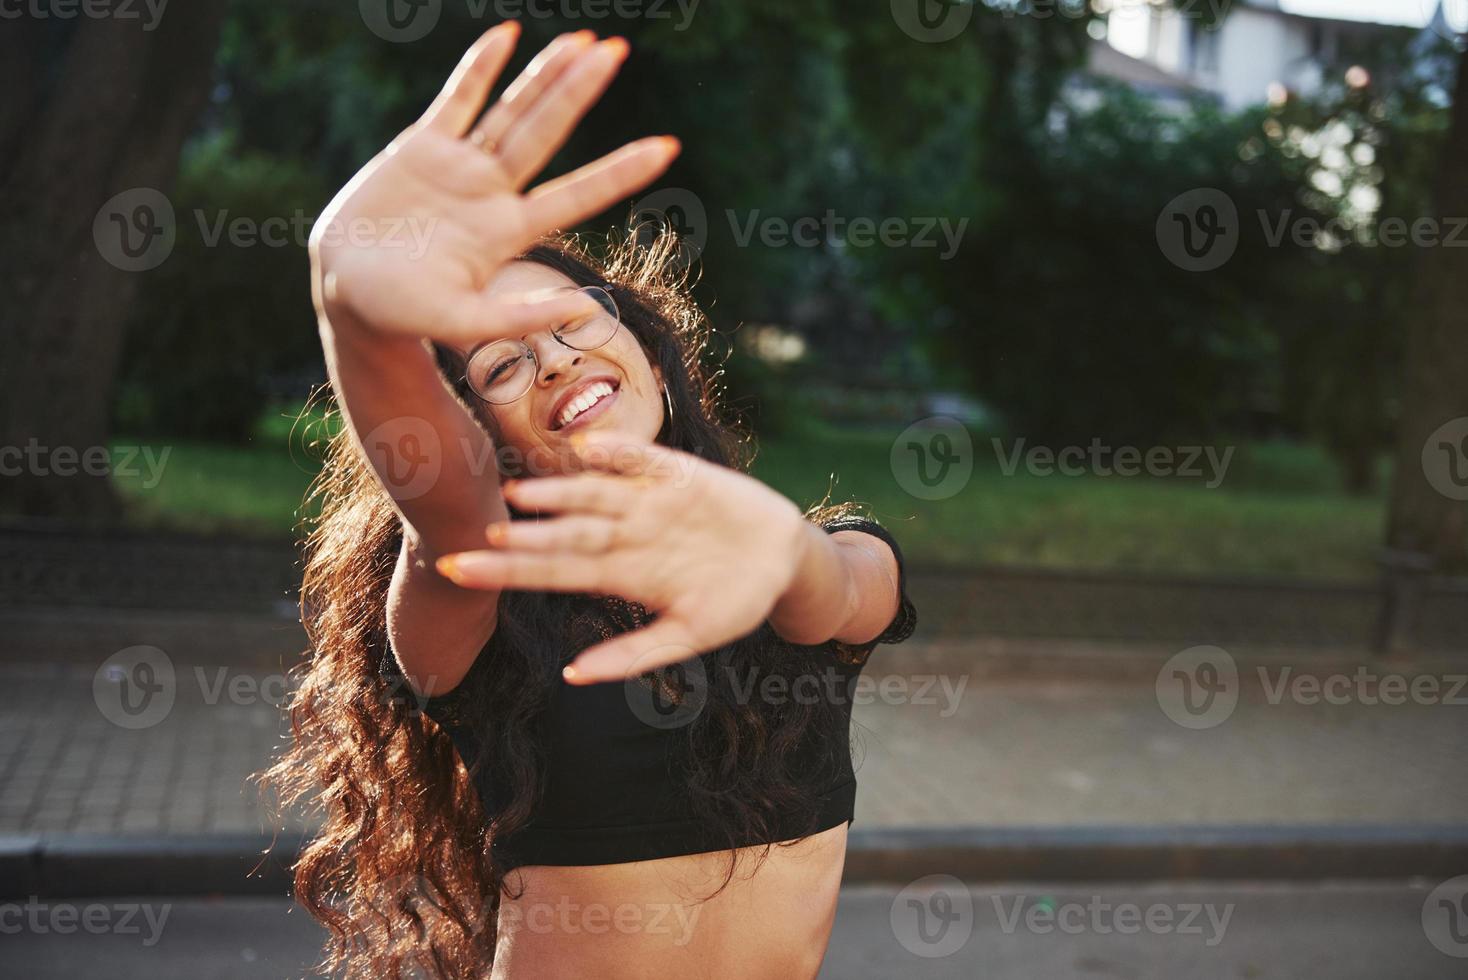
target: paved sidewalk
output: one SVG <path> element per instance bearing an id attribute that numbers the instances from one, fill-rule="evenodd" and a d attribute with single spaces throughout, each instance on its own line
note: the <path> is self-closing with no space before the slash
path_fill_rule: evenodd
<path id="1" fill-rule="evenodd" d="M 1023 828 L 1253 824 L 1468 824 L 1468 687 L 1455 691 L 1451 672 L 1430 674 L 1439 696 L 1396 705 L 1372 703 L 1372 687 L 1333 687 L 1344 703 L 1310 703 L 1308 686 L 1279 696 L 1279 679 L 1298 680 L 1277 665 L 1261 684 L 1249 664 L 1241 664 L 1238 703 L 1229 713 L 1202 718 L 1209 728 L 1184 728 L 1163 709 L 1178 710 L 1172 692 L 1157 688 L 1156 672 L 1123 674 L 1114 680 L 970 676 L 958 670 L 930 670 L 918 646 L 879 648 L 855 706 L 859 792 L 856 828 L 938 827 Z M 251 834 L 272 831 L 249 777 L 284 739 L 282 677 L 219 666 L 173 665 L 173 680 L 130 668 L 61 664 L 31 666 L 0 663 L 8 703 L 0 719 L 0 836 Z"/>

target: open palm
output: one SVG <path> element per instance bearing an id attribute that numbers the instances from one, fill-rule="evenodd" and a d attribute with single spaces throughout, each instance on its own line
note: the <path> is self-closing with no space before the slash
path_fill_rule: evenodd
<path id="1" fill-rule="evenodd" d="M 797 505 L 752 477 L 678 450 L 637 441 L 617 432 L 590 432 L 579 440 L 584 473 L 519 481 L 504 486 L 506 497 L 520 509 L 542 513 L 541 519 L 504 522 L 490 527 L 491 550 L 449 555 L 439 566 L 457 583 L 468 588 L 564 591 L 620 596 L 637 602 L 656 615 L 654 623 L 598 644 L 579 654 L 567 679 L 579 683 L 619 680 L 696 656 L 750 633 L 764 621 L 796 576 L 805 521 Z"/>
<path id="2" fill-rule="evenodd" d="M 578 122 L 603 93 L 627 55 L 627 43 L 619 37 L 597 43 L 589 31 L 561 36 L 545 48 L 481 119 L 481 113 L 518 40 L 519 26 L 509 21 L 488 31 L 470 48 L 428 111 L 372 160 L 338 193 L 312 230 L 311 250 L 318 307 L 330 316 L 346 315 L 375 331 L 454 343 L 517 335 L 586 301 L 576 293 L 545 297 L 486 296 L 483 288 L 498 268 L 546 234 L 587 219 L 654 180 L 680 151 L 671 136 L 639 140 L 576 170 L 525 192 L 525 188 L 563 145 Z"/>

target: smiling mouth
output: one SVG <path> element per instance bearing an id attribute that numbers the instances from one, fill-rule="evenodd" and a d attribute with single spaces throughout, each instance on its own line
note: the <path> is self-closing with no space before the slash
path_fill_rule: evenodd
<path id="1" fill-rule="evenodd" d="M 567 402 L 552 421 L 552 430 L 558 432 L 601 413 L 619 391 L 619 386 L 616 382 L 602 379 L 592 382 Z"/>

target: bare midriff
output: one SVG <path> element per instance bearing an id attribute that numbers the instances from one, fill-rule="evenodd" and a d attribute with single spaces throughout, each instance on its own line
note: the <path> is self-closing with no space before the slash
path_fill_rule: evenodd
<path id="1" fill-rule="evenodd" d="M 517 899 L 502 899 L 493 980 L 556 980 L 593 977 L 609 980 L 655 977 L 802 980 L 816 976 L 831 933 L 844 863 L 848 825 L 844 823 L 794 844 L 772 846 L 762 864 L 755 865 L 763 847 L 740 849 L 734 877 L 718 894 L 729 864 L 729 851 L 612 865 L 575 867 L 526 866 L 510 874 L 511 889 L 524 889 Z"/>

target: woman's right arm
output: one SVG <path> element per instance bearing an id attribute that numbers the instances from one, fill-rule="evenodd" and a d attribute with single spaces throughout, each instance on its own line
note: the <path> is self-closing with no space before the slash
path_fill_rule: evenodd
<path id="1" fill-rule="evenodd" d="M 437 556 L 482 546 L 485 526 L 506 517 L 490 438 L 443 380 L 426 339 L 466 348 L 482 341 L 523 335 L 562 322 L 586 300 L 575 292 L 546 298 L 490 296 L 483 289 L 496 270 L 550 231 L 573 226 L 653 181 L 677 155 L 677 142 L 664 137 L 638 141 L 558 179 L 523 192 L 611 81 L 627 52 L 623 40 L 594 43 L 589 31 L 560 37 L 545 49 L 481 120 L 480 113 L 516 42 L 519 27 L 509 22 L 487 32 L 468 52 L 426 114 L 362 169 L 328 206 L 311 235 L 313 293 L 328 374 L 345 422 L 397 509 L 405 533 L 388 600 L 388 634 L 401 669 L 416 691 L 430 696 L 457 686 L 495 627 L 498 593 L 457 587 L 434 570 Z M 493 153 L 466 138 L 481 128 Z"/>
<path id="2" fill-rule="evenodd" d="M 434 560 L 460 547 L 482 546 L 486 524 L 506 517 L 488 437 L 444 383 L 431 353 L 417 340 L 375 335 L 341 314 L 320 317 L 320 330 L 329 376 L 345 421 L 397 508 L 404 537 L 388 595 L 388 638 L 412 689 L 424 695 L 440 694 L 458 683 L 494 629 L 499 593 L 479 593 L 457 587 L 435 571 Z"/>

